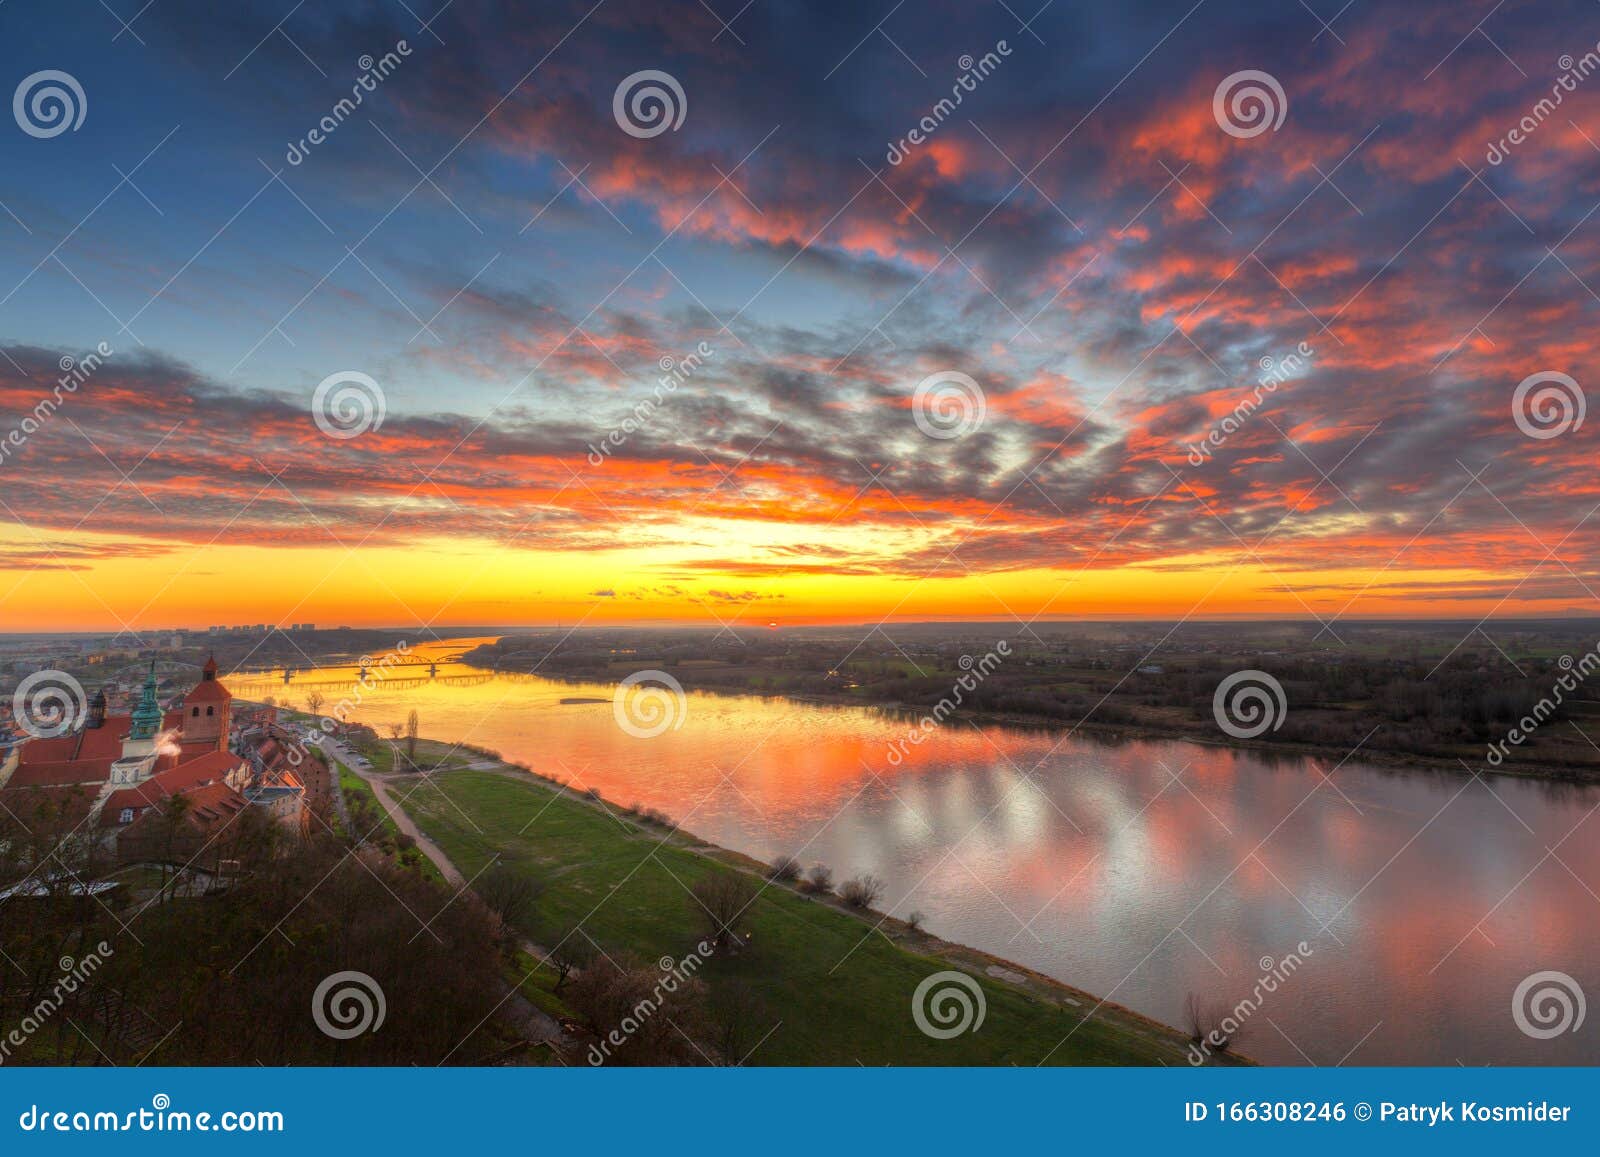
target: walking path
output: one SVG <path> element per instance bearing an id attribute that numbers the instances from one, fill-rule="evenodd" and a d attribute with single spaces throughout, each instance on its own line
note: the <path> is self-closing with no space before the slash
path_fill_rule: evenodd
<path id="1" fill-rule="evenodd" d="M 380 805 L 401 831 L 412 838 L 420 850 L 434 863 L 449 886 L 460 891 L 467 887 L 467 879 L 438 845 L 425 835 L 406 811 L 394 800 L 385 777 L 370 770 L 370 766 L 343 744 L 326 737 L 320 745 L 330 757 L 348 768 L 371 788 Z M 562 1028 L 553 1018 L 517 992 L 511 992 L 507 1001 L 524 1032 L 533 1040 L 556 1042 L 562 1039 Z M 521 947 L 541 959 L 545 954 L 525 938 Z M 333 780 L 337 785 L 337 774 L 333 772 Z"/>

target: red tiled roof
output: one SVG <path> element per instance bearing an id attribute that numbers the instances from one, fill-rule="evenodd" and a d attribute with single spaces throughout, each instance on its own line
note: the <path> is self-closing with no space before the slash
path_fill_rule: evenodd
<path id="1" fill-rule="evenodd" d="M 131 808 L 137 811 L 150 806 L 169 796 L 183 794 L 193 788 L 216 783 L 244 762 L 242 758 L 230 752 L 219 750 L 179 764 L 136 786 L 117 790 L 108 797 L 101 814 L 105 822 L 114 824 L 123 809 Z"/>
<path id="2" fill-rule="evenodd" d="M 177 792 L 191 804 L 183 819 L 187 825 L 198 828 L 203 832 L 228 821 L 249 804 L 237 791 L 225 784 L 216 783 Z M 161 809 L 153 806 L 147 806 L 141 810 L 132 823 L 119 834 L 120 839 L 138 830 L 141 826 L 155 823 Z"/>
<path id="3" fill-rule="evenodd" d="M 56 822 L 65 824 L 67 828 L 74 828 L 86 818 L 97 795 L 97 791 L 80 785 L 66 786 L 31 786 L 17 785 L 19 789 L 12 793 L 13 782 L 7 785 L 6 808 L 26 826 L 33 828 L 39 810 L 47 805 L 52 805 L 59 810 L 60 817 Z"/>
<path id="4" fill-rule="evenodd" d="M 37 764 L 20 763 L 5 785 L 6 789 L 38 788 L 71 785 L 97 785 L 109 778 L 112 759 L 82 760 Z"/>

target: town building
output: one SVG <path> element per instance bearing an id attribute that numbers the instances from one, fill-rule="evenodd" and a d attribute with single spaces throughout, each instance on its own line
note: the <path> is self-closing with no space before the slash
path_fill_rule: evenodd
<path id="1" fill-rule="evenodd" d="M 17 793 L 33 793 L 77 814 L 77 838 L 95 841 L 127 863 L 149 857 L 152 828 L 170 800 L 183 798 L 182 825 L 203 842 L 246 808 L 258 806 L 283 823 L 298 827 L 304 824 L 304 787 L 285 758 L 264 759 L 237 736 L 232 725 L 232 695 L 218 679 L 215 658 L 206 662 L 200 679 L 175 706 L 161 704 L 154 660 L 129 714 L 110 714 L 104 689 L 94 695 L 80 727 L 65 735 L 25 739 L 0 767 L 0 803 L 13 796 L 10 810 L 23 815 L 28 801 Z"/>

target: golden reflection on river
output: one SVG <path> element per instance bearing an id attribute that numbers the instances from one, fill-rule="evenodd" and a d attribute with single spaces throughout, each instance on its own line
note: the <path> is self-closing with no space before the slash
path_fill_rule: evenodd
<path id="1" fill-rule="evenodd" d="M 698 836 L 768 861 L 783 854 L 831 866 L 837 881 L 866 870 L 888 882 L 883 907 L 899 917 L 921 910 L 930 931 L 1022 963 L 1169 1023 L 1180 1024 L 1188 992 L 1229 1007 L 1252 992 L 1260 975 L 1305 942 L 1305 963 L 1249 1016 L 1237 1047 L 1276 1063 L 1594 1063 L 1600 1060 L 1597 1026 L 1543 1041 L 1524 1035 L 1512 1018 L 1512 991 L 1529 973 L 1555 968 L 1600 994 L 1600 788 L 1440 771 L 1386 770 L 1352 760 L 1334 770 L 1322 759 L 1270 760 L 1257 753 L 1183 742 L 1107 742 L 1060 733 L 951 723 L 891 760 L 911 722 L 869 710 L 691 693 L 681 727 L 647 739 L 627 734 L 613 719 L 612 686 L 497 677 L 446 660 L 477 640 L 415 648 L 415 656 L 441 661 L 436 679 L 385 683 L 365 693 L 353 717 L 382 729 L 416 708 L 424 736 L 482 746 L 619 803 L 657 807 Z M 234 679 L 236 693 L 302 702 L 295 685 Z M 348 668 L 295 678 L 354 678 Z"/>

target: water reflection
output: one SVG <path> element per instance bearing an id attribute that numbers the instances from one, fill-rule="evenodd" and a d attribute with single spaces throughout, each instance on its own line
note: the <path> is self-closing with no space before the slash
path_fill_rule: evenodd
<path id="1" fill-rule="evenodd" d="M 836 880 L 867 870 L 887 881 L 884 906 L 901 916 L 920 909 L 931 931 L 1002 955 L 1173 1024 L 1182 1021 L 1189 991 L 1228 1006 L 1249 993 L 1264 966 L 1307 944 L 1307 962 L 1249 1019 L 1238 1046 L 1264 1060 L 1286 1063 L 1593 1063 L 1600 1059 L 1600 1024 L 1542 1042 L 1521 1034 L 1511 1017 L 1511 992 L 1528 973 L 1559 968 L 1600 996 L 1598 789 L 1585 786 L 1296 759 L 1183 742 L 1067 740 L 1057 731 L 949 725 L 893 762 L 887 756 L 909 722 L 890 713 L 770 700 L 691 694 L 684 726 L 651 739 L 632 738 L 613 723 L 610 687 L 491 676 L 449 661 L 472 641 L 416 649 L 416 658 L 438 666 L 431 677 L 390 679 L 365 692 L 355 716 L 382 729 L 416 708 L 425 734 L 486 747 L 618 801 L 658 808 L 703 837 L 769 861 L 783 854 L 832 866 Z M 301 685 L 354 677 L 348 668 L 233 682 L 235 692 L 297 701 Z"/>

